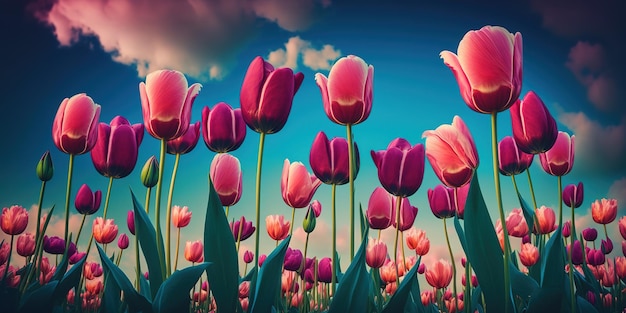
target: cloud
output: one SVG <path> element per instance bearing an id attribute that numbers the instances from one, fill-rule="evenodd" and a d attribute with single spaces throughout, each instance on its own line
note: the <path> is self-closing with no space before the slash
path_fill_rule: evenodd
<path id="1" fill-rule="evenodd" d="M 298 68 L 298 61 L 301 57 L 303 65 L 315 71 L 325 69 L 323 70 L 328 70 L 332 67 L 330 62 L 339 58 L 341 54 L 341 51 L 335 49 L 332 45 L 326 44 L 320 49 L 315 49 L 310 41 L 303 40 L 298 36 L 294 36 L 289 39 L 284 48 L 277 49 L 269 53 L 267 61 L 276 67 L 288 67 L 294 69 L 294 70 Z"/>
<path id="2" fill-rule="evenodd" d="M 608 198 L 615 198 L 618 202 L 618 208 L 621 208 L 621 213 L 623 214 L 618 214 L 618 216 L 623 216 L 626 209 L 624 209 L 626 202 L 626 177 L 622 177 L 622 178 L 613 182 L 609 188 L 608 195 L 607 193 Z"/>
<path id="3" fill-rule="evenodd" d="M 179 1 L 175 0 L 159 1 L 142 0 L 134 1 L 118 1 L 96 0 L 92 1 L 72 0 L 58 0 L 51 4 L 47 0 L 42 0 L 30 6 L 31 12 L 41 21 L 51 26 L 57 39 L 62 46 L 74 45 L 84 38 L 95 39 L 103 50 L 111 54 L 113 60 L 120 63 L 135 66 L 140 77 L 152 71 L 164 68 L 176 69 L 201 79 L 218 79 L 224 77 L 234 63 L 238 52 L 252 37 L 257 30 L 259 20 L 274 23 L 287 31 L 299 31 L 308 28 L 316 19 L 322 7 L 327 7 L 329 3 L 316 0 L 237 0 L 225 1 L 195 0 Z"/>

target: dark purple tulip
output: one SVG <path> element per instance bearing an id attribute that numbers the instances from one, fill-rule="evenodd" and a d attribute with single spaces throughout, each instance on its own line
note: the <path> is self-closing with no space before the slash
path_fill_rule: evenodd
<path id="1" fill-rule="evenodd" d="M 129 210 L 127 214 L 127 226 L 131 234 L 135 235 L 135 229 L 134 216 L 134 212 L 133 210 Z"/>
<path id="2" fill-rule="evenodd" d="M 533 91 L 529 91 L 522 100 L 518 100 L 510 109 L 513 131 L 513 135 L 518 146 L 522 151 L 531 154 L 537 154 L 545 152 L 551 149 L 557 139 L 557 127 L 554 119 L 543 102 Z"/>
<path id="3" fill-rule="evenodd" d="M 583 238 L 587 241 L 595 241 L 597 237 L 598 234 L 596 229 L 594 228 L 587 228 L 583 230 L 582 233 Z"/>
<path id="4" fill-rule="evenodd" d="M 240 228 L 240 224 L 244 226 L 241 226 L 241 236 L 239 240 L 239 241 L 243 241 L 247 239 L 253 234 L 256 229 L 252 224 L 252 221 L 246 221 L 245 217 L 243 216 L 238 220 L 230 223 L 231 228 L 235 241 L 237 241 L 238 236 Z"/>
<path id="5" fill-rule="evenodd" d="M 314 173 L 324 184 L 331 184 L 342 185 L 349 182 L 349 167 L 348 144 L 347 140 L 340 137 L 336 137 L 329 141 L 329 140 L 324 132 L 319 132 L 314 140 L 311 148 L 309 162 Z M 354 142 L 355 167 L 354 178 L 356 178 L 360 165 L 358 146 Z"/>
<path id="6" fill-rule="evenodd" d="M 171 140 L 167 140 L 167 153 L 172 154 L 185 154 L 192 151 L 195 147 L 199 139 L 200 133 L 200 121 L 189 125 L 187 131 L 181 136 Z"/>
<path id="7" fill-rule="evenodd" d="M 296 249 L 292 249 L 288 246 L 284 259 L 284 268 L 285 270 L 294 271 L 299 271 L 302 265 L 303 257 L 302 253 L 300 250 Z"/>
<path id="8" fill-rule="evenodd" d="M 573 166 L 575 151 L 575 135 L 570 136 L 564 132 L 559 132 L 558 135 L 557 140 L 550 150 L 543 153 L 539 154 L 542 167 L 545 172 L 554 176 L 563 176 L 570 172 Z"/>
<path id="9" fill-rule="evenodd" d="M 202 136 L 207 147 L 212 151 L 220 153 L 224 153 L 236 150 L 240 147 L 244 140 L 246 135 L 246 125 L 240 108 L 234 109 L 225 102 L 220 102 L 211 109 L 206 105 L 202 111 Z"/>
<path id="10" fill-rule="evenodd" d="M 393 196 L 387 192 L 383 187 L 376 187 L 370 197 L 366 214 L 369 225 L 372 229 L 378 229 L 380 230 L 385 229 L 392 225 L 395 208 L 394 207 Z"/>
<path id="11" fill-rule="evenodd" d="M 89 215 L 93 214 L 97 212 L 100 206 L 101 200 L 101 191 L 99 190 L 92 192 L 92 191 L 87 184 L 83 184 L 79 189 L 76 195 L 75 200 L 75 207 L 80 214 Z"/>
<path id="12" fill-rule="evenodd" d="M 573 243 L 572 258 L 572 262 L 574 265 L 578 265 L 582 264 L 583 260 L 583 255 L 582 246 L 580 242 L 581 241 L 575 240 Z M 570 250 L 572 246 L 572 244 L 571 244 L 567 246 L 567 254 L 569 257 L 570 253 Z"/>
<path id="13" fill-rule="evenodd" d="M 332 262 L 331 258 L 325 257 L 319 261 L 318 268 L 318 277 L 319 281 L 327 283 L 330 283 L 332 280 Z"/>
<path id="14" fill-rule="evenodd" d="M 524 235 L 526 236 L 522 237 L 522 244 L 529 243 L 531 243 L 531 239 L 529 235 Z"/>
<path id="15" fill-rule="evenodd" d="M 122 250 L 127 249 L 129 245 L 129 239 L 127 235 L 125 234 L 121 234 L 118 238 L 118 247 Z"/>
<path id="16" fill-rule="evenodd" d="M 514 139 L 510 136 L 506 136 L 498 143 L 499 161 L 499 170 L 501 174 L 508 176 L 520 174 L 531 166 L 534 156 L 533 154 L 529 154 L 519 149 Z"/>
<path id="17" fill-rule="evenodd" d="M 606 259 L 604 253 L 599 249 L 590 249 L 587 253 L 587 260 L 588 264 L 596 266 L 604 264 Z"/>
<path id="18" fill-rule="evenodd" d="M 580 182 L 576 185 L 572 184 L 565 186 L 562 195 L 564 204 L 568 205 L 567 206 L 576 208 L 580 207 L 583 201 L 584 191 L 582 182 Z"/>
<path id="19" fill-rule="evenodd" d="M 69 264 L 72 265 L 77 263 L 87 254 L 84 252 L 77 252 L 75 253 L 69 257 Z"/>
<path id="20" fill-rule="evenodd" d="M 610 238 L 606 238 L 606 240 L 603 239 L 601 242 L 601 249 L 605 255 L 606 253 L 607 255 L 611 253 L 613 249 L 613 244 Z"/>
<path id="21" fill-rule="evenodd" d="M 243 119 L 250 128 L 257 132 L 270 134 L 280 131 L 285 125 L 291 109 L 294 95 L 298 90 L 303 80 L 304 76 L 301 72 L 294 74 L 290 68 L 282 68 L 276 69 L 269 63 L 258 55 L 250 64 L 245 76 L 240 93 L 240 100 Z"/>
<path id="22" fill-rule="evenodd" d="M 144 125 L 140 123 L 131 125 L 127 119 L 121 116 L 116 116 L 111 121 L 110 125 L 101 122 L 98 127 L 98 138 L 94 147 L 91 151 L 91 159 L 97 171 L 102 175 L 106 177 L 121 178 L 128 176 L 133 170 L 136 164 L 138 156 L 138 148 L 142 141 L 144 134 Z"/>
<path id="23" fill-rule="evenodd" d="M 43 245 L 44 251 L 51 254 L 63 254 L 65 251 L 65 240 L 57 236 L 47 237 L 49 236 L 44 236 Z M 68 256 L 72 256 L 76 251 L 76 245 L 72 242 L 70 242 L 68 252 Z"/>
<path id="24" fill-rule="evenodd" d="M 567 221 L 563 224 L 562 233 L 563 237 L 568 238 L 571 234 L 571 221 Z"/>
<path id="25" fill-rule="evenodd" d="M 401 231 L 405 231 L 409 229 L 413 226 L 416 216 L 418 212 L 418 208 L 411 205 L 408 198 L 402 198 L 401 202 L 400 213 L 400 225 L 398 228 L 397 224 L 396 209 L 392 210 L 392 216 L 393 226 L 397 228 Z M 393 198 L 393 205 L 395 209 L 397 198 Z"/>
<path id="26" fill-rule="evenodd" d="M 382 150 L 377 152 L 371 151 L 372 158 L 378 170 L 378 176 L 381 183 L 388 192 L 396 196 L 407 197 L 415 193 L 421 185 L 423 179 L 425 156 L 424 144 L 416 144 L 413 148 L 408 141 L 402 138 L 396 138 L 388 145 L 387 150 Z"/>
<path id="27" fill-rule="evenodd" d="M 456 212 L 456 205 L 454 199 L 454 189 L 446 187 L 442 184 L 438 184 L 434 189 L 428 189 L 428 198 L 431 210 L 436 217 L 441 219 L 446 218 L 454 217 Z"/>

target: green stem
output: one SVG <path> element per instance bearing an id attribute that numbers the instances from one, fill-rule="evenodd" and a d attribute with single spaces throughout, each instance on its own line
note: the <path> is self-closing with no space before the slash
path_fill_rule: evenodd
<path id="1" fill-rule="evenodd" d="M 239 254 L 241 238 L 243 229 L 243 221 L 240 220 L 240 223 L 238 231 L 237 240 L 237 251 Z M 234 220 L 233 223 L 234 225 Z"/>
<path id="2" fill-rule="evenodd" d="M 231 206 L 226 206 L 225 209 L 225 214 L 227 221 L 228 219 L 229 211 L 229 207 Z"/>
<path id="3" fill-rule="evenodd" d="M 336 261 L 337 263 L 336 257 L 337 253 L 336 242 L 336 184 L 331 184 L 331 194 L 332 216 L 332 255 L 331 278 L 331 289 L 334 295 L 336 288 L 336 283 L 335 279 L 336 273 Z"/>
<path id="4" fill-rule="evenodd" d="M 141 276 L 140 257 L 139 248 L 138 237 L 137 228 L 135 228 L 135 234 L 134 238 L 135 244 L 135 248 L 136 268 L 136 288 L 138 292 L 141 292 Z"/>
<path id="5" fill-rule="evenodd" d="M 39 236 L 43 237 L 43 235 L 40 231 L 40 227 L 41 227 L 40 223 L 41 217 L 42 206 L 44 194 L 45 193 L 46 181 L 42 181 L 42 185 L 41 185 L 37 209 L 36 232 L 35 238 L 36 242 L 39 242 Z"/>
<path id="6" fill-rule="evenodd" d="M 292 235 L 293 230 L 293 226 L 295 217 L 295 207 L 292 207 L 292 214 L 291 219 L 290 230 L 289 235 Z"/>
<path id="7" fill-rule="evenodd" d="M 109 179 L 105 201 L 103 215 L 103 219 L 106 220 L 106 217 L 108 209 L 110 196 L 111 190 L 112 189 L 113 177 L 110 177 Z M 78 242 L 79 241 L 75 242 L 78 243 Z"/>
<path id="8" fill-rule="evenodd" d="M 444 230 L 445 237 L 451 260 L 452 267 L 453 273 L 452 279 L 453 285 L 453 299 L 455 299 L 455 312 L 458 312 L 458 302 L 456 299 L 457 295 L 456 274 L 456 267 L 453 253 L 450 242 L 448 233 L 447 228 L 446 218 L 443 218 Z M 467 289 L 467 285 L 466 283 L 466 287 Z"/>
<path id="9" fill-rule="evenodd" d="M 150 199 L 152 187 L 148 187 L 146 192 L 145 201 L 145 208 L 146 214 L 149 214 Z"/>
<path id="10" fill-rule="evenodd" d="M 166 145 L 166 139 L 161 139 L 160 151 L 159 162 L 159 176 L 156 188 L 155 203 L 155 215 L 156 237 L 157 250 L 160 261 L 164 259 L 163 243 L 161 227 L 160 218 L 160 207 L 163 182 L 164 165 L 165 161 Z M 167 277 L 166 272 L 165 264 L 160 264 L 162 277 Z"/>
<path id="11" fill-rule="evenodd" d="M 465 302 L 465 299 L 471 299 L 471 288 L 473 287 L 471 283 L 471 278 L 470 261 L 466 259 L 465 270 L 465 274 L 466 278 L 465 281 L 464 300 Z M 471 311 L 471 305 L 465 305 L 465 312 L 470 313 Z"/>
<path id="12" fill-rule="evenodd" d="M 69 154 L 69 160 L 66 191 L 65 214 L 65 227 L 64 238 L 66 245 L 65 250 L 67 251 L 69 247 L 69 239 L 68 241 L 69 233 L 69 211 L 71 191 L 72 177 L 73 173 L 74 161 L 75 154 Z"/>
<path id="13" fill-rule="evenodd" d="M 354 152 L 352 132 L 351 128 L 351 124 L 347 124 L 346 126 L 348 145 L 349 169 L 349 177 L 350 199 L 350 261 L 352 261 L 354 254 L 354 235 L 355 231 L 354 218 L 354 183 L 355 169 Z"/>
<path id="14" fill-rule="evenodd" d="M 310 233 L 307 233 L 305 241 L 305 245 L 304 249 L 303 260 L 300 269 L 301 270 L 303 274 L 306 266 L 306 257 L 308 248 L 309 234 Z M 301 285 L 302 292 L 302 296 L 303 300 L 300 305 L 300 311 L 302 311 L 305 298 L 306 290 L 306 284 L 304 281 L 304 276 L 306 275 L 302 275 L 302 287 Z M 310 215 L 313 212 L 309 212 Z"/>
<path id="15" fill-rule="evenodd" d="M 403 231 L 401 231 L 400 234 L 400 239 L 399 239 L 401 250 L 402 255 L 403 267 L 405 271 L 405 273 L 409 271 L 409 270 L 406 266 L 405 251 L 404 244 Z"/>
<path id="16" fill-rule="evenodd" d="M 516 180 L 515 175 L 511 175 L 512 180 L 514 187 L 515 190 L 518 195 L 520 194 Z M 533 219 L 533 222 L 534 228 L 538 230 L 539 228 L 538 219 L 537 221 L 534 217 Z M 529 230 L 529 231 L 532 236 L 532 230 L 533 229 Z"/>
<path id="17" fill-rule="evenodd" d="M 497 128 L 497 112 L 491 113 L 492 143 L 493 167 L 494 179 L 494 183 L 496 190 L 496 196 L 499 212 L 504 238 L 504 282 L 505 312 L 509 312 L 510 300 L 510 272 L 509 274 L 510 245 L 508 235 L 508 231 L 506 227 L 506 222 L 503 209 L 499 172 L 498 159 L 498 151 Z"/>
<path id="18" fill-rule="evenodd" d="M 537 202 L 535 196 L 534 189 L 532 181 L 530 174 L 530 170 L 528 169 L 526 169 L 526 171 L 528 179 L 529 187 L 533 204 L 535 211 L 537 208 Z"/>
<path id="19" fill-rule="evenodd" d="M 396 288 L 400 287 L 399 286 L 399 274 L 397 258 L 398 240 L 399 236 L 400 218 L 400 213 L 402 198 L 401 196 L 397 196 L 396 201 L 396 209 L 395 207 L 396 213 L 396 231 L 394 245 L 394 258 L 396 274 Z"/>
<path id="20" fill-rule="evenodd" d="M 175 254 L 174 259 L 175 257 L 174 266 L 174 271 L 178 270 L 177 269 L 177 266 L 179 254 L 180 240 L 180 228 L 177 228 L 177 238 Z"/>
<path id="21" fill-rule="evenodd" d="M 257 228 L 259 228 L 260 218 L 260 212 L 261 190 L 261 175 L 262 167 L 263 153 L 265 137 L 265 133 L 261 131 L 260 135 L 258 152 L 257 161 L 256 186 L 256 192 L 255 196 L 256 206 L 256 215 L 255 224 Z M 254 264 L 258 264 L 260 232 L 258 229 L 255 233 L 255 252 L 254 259 L 256 263 Z"/>
<path id="22" fill-rule="evenodd" d="M 81 233 L 84 226 L 85 220 L 87 215 L 85 214 L 83 214 L 83 215 L 79 229 L 77 235 L 76 240 L 76 244 L 78 244 Z"/>
<path id="23" fill-rule="evenodd" d="M 180 155 L 178 152 L 175 156 L 175 161 L 170 182 L 170 184 L 167 201 L 166 214 L 166 243 L 165 248 L 166 254 L 166 266 L 167 276 L 171 275 L 171 212 L 173 193 L 177 174 L 177 170 L 179 165 Z"/>
<path id="24" fill-rule="evenodd" d="M 573 273 L 575 269 L 573 265 L 572 258 L 573 244 L 571 244 L 570 248 L 568 261 L 569 269 L 569 278 L 570 294 L 571 308 L 571 312 L 577 312 L 576 305 L 576 298 L 574 286 L 574 282 Z"/>
<path id="25" fill-rule="evenodd" d="M 28 273 L 26 277 L 26 282 L 23 286 L 22 293 L 25 291 L 32 277 L 33 273 L 35 273 L 39 263 L 39 257 L 38 257 L 42 250 L 42 245 L 41 243 L 43 239 L 43 232 L 40 231 L 41 225 L 40 223 L 43 199 L 45 191 L 46 181 L 42 181 L 37 208 L 38 208 L 36 226 L 36 233 L 35 237 L 36 245 L 35 253 L 32 259 L 33 260 L 33 264 L 29 269 Z"/>

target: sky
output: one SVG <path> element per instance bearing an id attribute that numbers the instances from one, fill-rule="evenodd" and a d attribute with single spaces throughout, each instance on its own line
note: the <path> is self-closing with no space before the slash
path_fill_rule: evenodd
<path id="1" fill-rule="evenodd" d="M 0 4 L 0 34 L 6 44 L 0 51 L 2 62 L 0 92 L 3 96 L 0 133 L 4 134 L 4 150 L 0 157 L 0 206 L 19 204 L 27 208 L 36 207 L 40 186 L 34 169 L 41 155 L 49 149 L 54 163 L 54 178 L 48 183 L 42 209 L 57 206 L 49 233 L 62 236 L 68 157 L 54 146 L 51 135 L 52 122 L 61 101 L 83 91 L 101 105 L 100 121 L 107 123 L 120 114 L 133 123 L 142 123 L 138 86 L 151 71 L 168 68 L 183 71 L 190 83 L 198 82 L 204 85 L 192 109 L 192 121 L 200 121 L 202 108 L 222 101 L 239 108 L 239 93 L 246 69 L 253 58 L 259 55 L 278 67 L 289 67 L 304 74 L 304 81 L 293 102 L 291 113 L 284 129 L 266 137 L 262 187 L 261 250 L 268 254 L 275 245 L 265 230 L 264 216 L 274 214 L 290 215 L 291 209 L 282 201 L 279 182 L 284 159 L 303 162 L 308 167 L 309 149 L 316 134 L 323 130 L 329 137 L 346 136 L 344 127 L 331 122 L 324 113 L 320 93 L 313 76 L 318 72 L 326 75 L 337 58 L 356 54 L 374 67 L 374 100 L 370 118 L 352 129 L 361 154 L 361 169 L 355 182 L 355 201 L 366 209 L 370 193 L 380 184 L 369 151 L 385 149 L 390 141 L 400 136 L 413 144 L 423 143 L 422 132 L 451 122 L 455 114 L 463 118 L 472 133 L 479 152 L 480 166 L 477 172 L 493 220 L 498 218 L 491 165 L 489 116 L 473 112 L 463 102 L 454 76 L 438 56 L 443 49 L 455 52 L 465 33 L 488 25 L 501 26 L 523 37 L 523 95 L 532 90 L 542 98 L 561 130 L 576 136 L 574 170 L 563 178 L 563 184 L 583 182 L 586 196 L 582 207 L 576 210 L 577 225 L 591 226 L 590 205 L 598 198 L 618 199 L 618 219 L 626 213 L 626 120 L 624 64 L 620 58 L 626 53 L 625 30 L 620 1 L 512 1 L 506 4 L 493 1 L 416 1 L 409 4 L 399 1 L 265 0 L 244 1 L 172 0 L 166 1 L 46 0 L 38 1 L 5 1 Z M 183 229 L 181 242 L 202 239 L 210 163 L 214 155 L 201 140 L 192 152 L 182 156 L 172 204 L 186 206 L 194 213 L 190 227 Z M 139 179 L 140 168 L 151 155 L 158 155 L 158 141 L 146 133 L 139 150 L 139 162 L 130 176 L 113 182 L 108 217 L 114 218 L 122 233 L 129 233 L 125 225 L 126 212 L 132 208 L 129 188 L 142 200 L 146 192 Z M 447 257 L 442 224 L 430 211 L 426 191 L 440 183 L 427 162 L 422 186 L 409 200 L 420 209 L 414 226 L 426 230 L 431 242 L 431 251 L 424 263 Z M 230 218 L 254 219 L 254 182 L 259 135 L 248 128 L 244 144 L 232 154 L 241 160 L 244 180 L 242 200 L 230 209 Z M 330 256 L 330 187 L 322 184 L 314 198 L 322 202 L 323 213 L 312 236 L 308 255 Z M 558 209 L 557 179 L 544 173 L 536 160 L 530 170 L 539 204 Z M 72 194 L 84 183 L 105 193 L 109 180 L 96 172 L 88 154 L 76 157 Z M 344 270 L 348 262 L 348 186 L 337 187 L 338 246 Z M 510 179 L 502 176 L 505 212 L 519 207 Z M 305 212 L 298 209 L 291 247 L 303 249 L 305 235 L 300 226 Z M 503 111 L 498 118 L 499 138 L 511 134 L 509 113 Z M 174 156 L 165 159 L 165 182 L 169 182 Z M 524 197 L 530 199 L 527 181 L 523 176 L 517 179 Z M 607 225 L 619 251 L 617 222 Z M 72 215 L 71 230 L 77 231 L 81 216 Z M 457 261 L 462 255 L 456 236 L 452 235 Z M 391 248 L 394 230 L 382 232 Z M 242 248 L 254 249 L 253 238 L 243 243 Z M 83 233 L 80 245 L 85 245 L 88 236 Z M 87 230 L 93 217 L 87 218 Z M 28 229 L 34 229 L 34 217 Z"/>

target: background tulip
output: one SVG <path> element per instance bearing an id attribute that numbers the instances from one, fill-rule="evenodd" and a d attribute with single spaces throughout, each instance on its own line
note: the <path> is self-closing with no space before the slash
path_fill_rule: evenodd
<path id="1" fill-rule="evenodd" d="M 201 84 L 195 83 L 188 87 L 188 83 L 185 77 L 181 72 L 173 70 L 159 70 L 149 73 L 146 77 L 146 81 L 139 84 L 139 88 L 141 101 L 144 124 L 147 131 L 154 137 L 158 139 L 170 140 L 182 136 L 187 130 L 190 124 L 192 105 L 202 86 Z"/>
<path id="2" fill-rule="evenodd" d="M 233 151 L 239 148 L 245 139 L 246 131 L 246 125 L 240 108 L 234 109 L 225 102 L 220 102 L 211 109 L 206 105 L 202 111 L 202 133 L 205 144 L 212 151 L 222 153 Z"/>
<path id="3" fill-rule="evenodd" d="M 146 162 L 143 167 L 141 173 L 140 177 L 143 185 L 148 188 L 152 188 L 157 184 L 158 180 L 159 167 L 158 162 L 155 156 L 151 156 Z"/>
<path id="4" fill-rule="evenodd" d="M 244 253 L 243 259 L 246 264 L 252 263 L 254 259 L 253 253 L 251 251 L 247 250 Z"/>
<path id="5" fill-rule="evenodd" d="M 98 138 L 94 147 L 91 151 L 91 158 L 95 168 L 102 175 L 106 177 L 119 178 L 125 177 L 129 175 L 135 167 L 138 156 L 138 148 L 142 141 L 144 133 L 144 126 L 140 123 L 131 125 L 128 120 L 121 116 L 116 116 L 111 120 L 110 125 L 105 123 L 99 123 L 98 128 Z"/>
<path id="6" fill-rule="evenodd" d="M 191 152 L 196 146 L 200 136 L 200 122 L 195 122 L 197 123 L 190 124 L 187 130 L 184 134 L 177 138 L 173 139 L 167 141 L 166 148 L 167 153 L 172 154 L 185 154 Z"/>
<path id="7" fill-rule="evenodd" d="M 528 234 L 529 231 L 528 224 L 527 224 L 521 208 L 517 208 L 512 210 L 506 218 L 506 224 L 507 230 L 509 235 L 514 237 L 521 238 Z"/>
<path id="8" fill-rule="evenodd" d="M 569 238 L 569 237 L 571 234 L 571 221 L 567 221 L 563 223 L 562 234 L 564 238 Z"/>
<path id="9" fill-rule="evenodd" d="M 497 26 L 486 26 L 478 30 L 473 30 L 466 33 L 460 42 L 457 51 L 457 55 L 449 51 L 443 51 L 440 55 L 444 62 L 452 71 L 458 83 L 463 100 L 473 110 L 480 113 L 492 113 L 506 110 L 518 99 L 521 92 L 522 82 L 522 35 L 518 32 L 513 34 L 504 28 Z"/>
<path id="10" fill-rule="evenodd" d="M 245 217 L 243 215 L 240 219 L 230 223 L 231 228 L 235 241 L 242 241 L 247 239 L 253 234 L 256 229 L 252 224 L 252 221 L 246 221 Z M 240 229 L 241 227 L 241 237 L 238 239 Z"/>
<path id="11" fill-rule="evenodd" d="M 24 233 L 17 237 L 17 239 L 16 250 L 19 255 L 25 257 L 33 255 L 35 250 L 35 236 L 31 233 Z"/>
<path id="12" fill-rule="evenodd" d="M 107 219 L 105 220 L 101 217 L 97 217 L 94 221 L 92 227 L 93 236 L 95 241 L 101 244 L 107 244 L 113 242 L 117 236 L 118 232 L 118 226 L 114 224 L 114 219 Z"/>
<path id="13" fill-rule="evenodd" d="M 82 93 L 63 100 L 57 112 L 53 123 L 52 134 L 55 146 L 61 151 L 65 153 L 79 155 L 90 151 L 96 143 L 98 135 L 98 124 L 101 106 L 97 104 L 90 97 Z"/>
<path id="14" fill-rule="evenodd" d="M 281 185 L 282 197 L 286 204 L 293 208 L 303 208 L 309 205 L 316 190 L 321 185 L 321 181 L 314 175 L 309 174 L 305 166 L 300 162 L 296 162 L 290 163 L 287 158 L 284 162 L 281 181 Z"/>
<path id="15" fill-rule="evenodd" d="M 610 223 L 615 220 L 617 213 L 617 199 L 606 199 L 602 198 L 604 199 L 594 201 L 591 206 L 591 211 L 593 219 L 596 223 L 605 225 Z"/>
<path id="16" fill-rule="evenodd" d="M 364 60 L 357 56 L 350 55 L 341 58 L 335 62 L 331 69 L 327 78 L 322 74 L 318 72 L 315 76 L 316 82 L 321 92 L 324 108 L 327 116 L 334 122 L 341 125 L 351 124 L 352 125 L 360 123 L 367 119 L 371 111 L 373 99 L 373 75 L 374 69 L 372 65 L 368 65 Z"/>
<path id="17" fill-rule="evenodd" d="M 597 239 L 598 233 L 596 229 L 591 227 L 582 230 L 582 234 L 583 238 L 587 241 L 594 241 Z"/>
<path id="18" fill-rule="evenodd" d="M 507 176 L 516 175 L 522 173 L 529 168 L 535 155 L 526 153 L 518 148 L 515 140 L 510 136 L 506 136 L 499 142 L 498 147 L 499 169 L 500 173 Z"/>
<path id="19" fill-rule="evenodd" d="M 289 233 L 290 226 L 290 222 L 284 220 L 284 215 L 269 215 L 265 218 L 267 231 L 269 236 L 276 241 L 285 239 Z"/>
<path id="20" fill-rule="evenodd" d="M 390 193 L 396 196 L 407 197 L 415 193 L 421 185 L 423 179 L 424 169 L 424 147 L 421 143 L 413 146 L 406 140 L 402 138 L 397 138 L 390 142 L 386 150 L 382 150 L 377 152 L 371 151 L 372 158 L 377 168 L 379 180 L 384 188 Z"/>
<path id="21" fill-rule="evenodd" d="M 172 213 L 171 211 L 172 218 L 172 222 L 175 227 L 180 228 L 186 227 L 190 222 L 192 216 L 192 212 L 190 212 L 187 206 L 183 206 L 183 207 L 176 205 L 175 204 L 172 208 Z"/>
<path id="22" fill-rule="evenodd" d="M 135 235 L 135 229 L 134 216 L 134 212 L 133 210 L 129 210 L 127 214 L 127 226 L 131 234 Z"/>
<path id="23" fill-rule="evenodd" d="M 541 99 L 533 91 L 529 91 L 521 101 L 517 101 L 510 109 L 513 133 L 513 137 L 520 150 L 529 154 L 538 154 L 548 151 L 554 144 L 557 138 L 558 130 L 554 119 Z"/>
<path id="24" fill-rule="evenodd" d="M 241 109 L 243 118 L 247 125 L 256 132 L 269 134 L 278 132 L 284 127 L 290 112 L 294 95 L 298 90 L 303 80 L 304 76 L 301 72 L 294 74 L 290 68 L 282 68 L 276 69 L 262 58 L 258 55 L 250 64 L 248 68 L 241 88 L 240 97 Z"/>
<path id="25" fill-rule="evenodd" d="M 396 211 L 392 209 L 392 214 L 393 226 L 399 229 L 399 231 L 403 231 L 407 230 L 413 226 L 416 216 L 418 212 L 418 208 L 411 205 L 408 198 L 402 198 L 401 202 L 402 201 L 400 209 L 400 220 L 399 227 L 397 224 Z M 395 209 L 396 205 L 397 198 L 393 198 L 393 206 Z"/>
<path id="26" fill-rule="evenodd" d="M 327 257 L 323 257 L 325 258 L 320 259 L 318 267 L 318 275 L 319 281 L 327 283 L 330 283 L 332 279 L 332 270 L 331 272 L 332 264 L 331 259 Z"/>
<path id="27" fill-rule="evenodd" d="M 89 215 L 93 214 L 97 212 L 100 206 L 101 202 L 101 191 L 99 190 L 92 192 L 92 191 L 87 184 L 83 184 L 79 189 L 76 195 L 74 203 L 77 211 L 81 214 L 85 215 Z"/>
<path id="28" fill-rule="evenodd" d="M 423 256 L 427 254 L 429 250 L 430 246 L 430 242 L 426 235 L 426 233 L 420 229 L 412 228 L 405 232 L 407 246 L 412 250 L 415 250 L 417 255 Z"/>
<path id="29" fill-rule="evenodd" d="M 47 181 L 51 180 L 54 172 L 54 169 L 51 157 L 49 151 L 46 151 L 42 156 L 37 164 L 36 168 L 36 172 L 38 177 L 41 181 Z"/>
<path id="30" fill-rule="evenodd" d="M 428 199 L 431 209 L 431 210 L 436 217 L 441 219 L 444 218 L 449 218 L 455 216 L 456 210 L 456 206 L 453 188 L 449 188 L 445 186 L 440 184 L 433 189 L 428 189 Z"/>
<path id="31" fill-rule="evenodd" d="M 118 247 L 122 250 L 127 249 L 129 245 L 129 239 L 127 235 L 125 234 L 121 234 L 118 239 Z"/>
<path id="32" fill-rule="evenodd" d="M 618 227 L 621 235 L 624 240 L 626 240 L 626 216 L 624 216 L 620 218 L 618 222 Z"/>
<path id="33" fill-rule="evenodd" d="M 198 263 L 203 262 L 204 258 L 204 253 L 203 244 L 202 242 L 198 240 L 199 241 L 192 241 L 194 242 L 187 241 L 185 246 L 184 255 L 186 260 L 193 263 Z"/>
<path id="34" fill-rule="evenodd" d="M 555 230 L 557 226 L 555 223 L 556 221 L 556 217 L 554 212 L 550 207 L 542 206 L 534 211 L 537 219 L 537 223 L 539 226 L 539 230 L 535 229 L 535 233 L 546 234 L 548 234 Z"/>
<path id="35" fill-rule="evenodd" d="M 17 235 L 21 234 L 25 230 L 28 223 L 28 213 L 26 209 L 18 205 L 14 205 L 8 208 L 7 207 L 3 208 L 2 213 L 0 216 L 0 226 L 3 232 L 8 235 Z"/>
<path id="36" fill-rule="evenodd" d="M 557 140 L 550 150 L 543 153 L 539 154 L 542 167 L 545 172 L 554 176 L 563 176 L 570 172 L 573 166 L 575 149 L 575 134 L 570 137 L 567 133 L 559 131 Z"/>
<path id="37" fill-rule="evenodd" d="M 43 244 L 43 248 L 45 252 L 52 254 L 62 254 L 65 252 L 65 248 L 66 244 L 64 239 L 57 236 L 53 236 L 49 237 L 44 235 Z M 71 256 L 76 253 L 76 245 L 71 241 L 68 248 L 67 256 Z"/>
<path id="38" fill-rule="evenodd" d="M 452 267 L 450 263 L 445 260 L 441 259 L 430 266 L 428 266 L 425 272 L 425 277 L 428 283 L 434 288 L 439 289 L 446 288 L 450 283 L 452 279 Z"/>
<path id="39" fill-rule="evenodd" d="M 239 159 L 227 153 L 220 153 L 215 155 L 211 163 L 210 170 L 210 178 L 223 206 L 231 206 L 235 204 L 240 200 L 242 193 L 242 174 L 241 165 Z"/>
<path id="40" fill-rule="evenodd" d="M 564 189 L 562 195 L 564 204 L 568 205 L 566 206 L 577 208 L 581 206 L 583 201 L 584 195 L 584 191 L 582 182 L 579 182 L 577 185 L 573 184 L 567 185 Z"/>
<path id="41" fill-rule="evenodd" d="M 319 132 L 314 140 L 310 151 L 309 162 L 314 173 L 323 183 L 328 184 L 342 185 L 349 182 L 349 167 L 348 144 L 347 140 L 340 137 L 336 137 L 329 141 L 324 132 Z M 360 162 L 357 144 L 354 143 L 355 166 L 354 179 L 357 175 L 360 167 Z"/>
<path id="42" fill-rule="evenodd" d="M 367 246 L 366 255 L 366 263 L 372 268 L 380 268 L 384 263 L 386 259 L 387 253 L 387 247 L 384 241 L 377 239 L 373 238 L 369 238 Z"/>
<path id="43" fill-rule="evenodd" d="M 383 187 L 376 187 L 370 196 L 366 213 L 369 225 L 373 229 L 378 229 L 380 230 L 385 229 L 392 225 L 395 208 L 393 205 L 393 197 Z"/>

